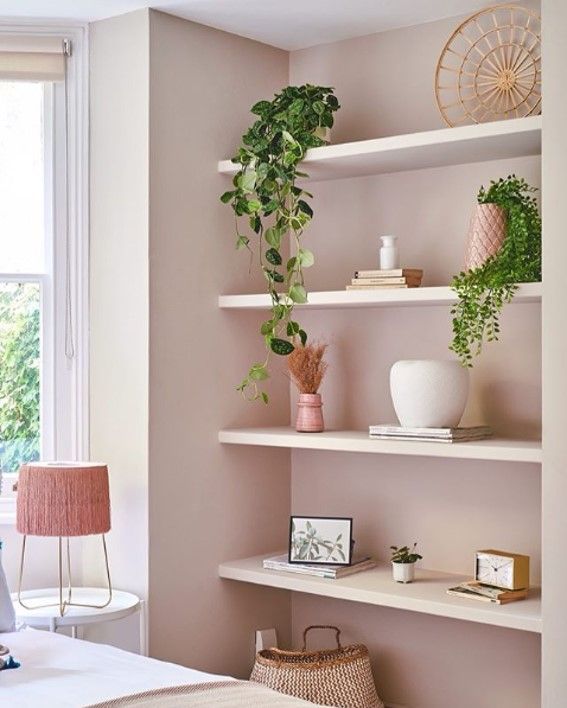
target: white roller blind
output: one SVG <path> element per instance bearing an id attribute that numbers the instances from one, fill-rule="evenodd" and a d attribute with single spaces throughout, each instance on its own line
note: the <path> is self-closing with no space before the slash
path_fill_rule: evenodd
<path id="1" fill-rule="evenodd" d="M 70 43 L 62 37 L 50 37 L 0 34 L 0 80 L 50 81 L 62 81 L 65 77 L 65 56 L 70 53 Z"/>

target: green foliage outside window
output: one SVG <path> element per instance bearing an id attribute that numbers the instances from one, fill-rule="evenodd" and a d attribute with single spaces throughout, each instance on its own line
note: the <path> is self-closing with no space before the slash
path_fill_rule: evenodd
<path id="1" fill-rule="evenodd" d="M 39 458 L 40 446 L 40 387 L 39 288 L 36 284 L 24 283 L 2 283 L 0 287 L 0 469 L 5 472 L 17 471 L 21 463 Z"/>

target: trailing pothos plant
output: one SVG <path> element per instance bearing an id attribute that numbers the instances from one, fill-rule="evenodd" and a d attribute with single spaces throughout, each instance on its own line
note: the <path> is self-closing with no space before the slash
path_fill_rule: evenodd
<path id="1" fill-rule="evenodd" d="M 490 183 L 488 190 L 481 186 L 477 199 L 480 204 L 497 204 L 504 209 L 506 216 L 506 235 L 501 249 L 481 266 L 459 274 L 453 278 L 451 286 L 458 296 L 458 301 L 451 312 L 453 316 L 453 339 L 449 349 L 455 352 L 464 366 L 472 367 L 473 358 L 481 353 L 483 341 L 497 341 L 500 329 L 499 317 L 504 304 L 512 300 L 519 283 L 539 281 L 541 277 L 541 221 L 536 198 L 532 195 L 537 189 L 529 185 L 524 179 L 511 175 Z"/>
<path id="2" fill-rule="evenodd" d="M 260 388 L 269 376 L 269 360 L 271 353 L 288 356 L 298 344 L 305 345 L 307 334 L 293 316 L 294 305 L 308 301 L 303 271 L 314 264 L 314 254 L 302 246 L 302 235 L 314 214 L 308 202 L 312 195 L 296 184 L 297 178 L 308 176 L 297 169 L 307 149 L 324 145 L 324 129 L 333 127 L 333 112 L 340 107 L 332 88 L 309 85 L 285 87 L 271 102 L 262 99 L 250 111 L 258 117 L 242 138 L 242 145 L 231 161 L 241 166 L 233 179 L 233 189 L 222 194 L 221 201 L 231 205 L 236 217 L 236 249 L 249 249 L 252 264 L 255 255 L 266 282 L 271 301 L 271 316 L 259 327 L 267 349 L 265 360 L 253 364 L 237 389 L 248 399 L 268 401 L 268 394 Z M 247 227 L 242 229 L 242 220 L 243 216 Z M 285 252 L 292 254 L 284 262 Z"/>

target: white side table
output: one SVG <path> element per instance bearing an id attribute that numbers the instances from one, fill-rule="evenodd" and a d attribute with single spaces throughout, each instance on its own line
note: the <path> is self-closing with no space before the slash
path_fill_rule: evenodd
<path id="1" fill-rule="evenodd" d="M 101 609 L 73 606 L 67 607 L 64 615 L 60 617 L 59 606 L 59 588 L 48 588 L 21 592 L 22 599 L 30 609 L 26 609 L 18 601 L 16 592 L 11 595 L 17 619 L 30 627 L 45 629 L 54 632 L 61 627 L 71 627 L 73 639 L 77 637 L 77 628 L 92 624 L 118 620 L 139 612 L 140 624 L 140 654 L 146 655 L 145 603 L 137 596 L 129 592 L 113 590 L 111 603 Z M 87 604 L 102 604 L 108 599 L 108 590 L 104 588 L 80 588 L 73 588 L 73 602 Z M 47 607 L 34 607 L 48 604 L 53 606 Z"/>

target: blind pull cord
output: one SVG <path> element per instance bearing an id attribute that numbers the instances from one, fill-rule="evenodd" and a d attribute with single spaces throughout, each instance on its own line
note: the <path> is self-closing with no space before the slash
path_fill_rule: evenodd
<path id="1" fill-rule="evenodd" d="M 68 118 L 69 104 L 67 73 L 67 60 L 71 55 L 71 40 L 63 39 L 63 52 L 65 59 L 64 98 L 64 128 L 65 136 L 64 141 L 66 217 L 65 226 L 65 298 L 65 357 L 71 361 L 75 356 L 73 317 L 72 278 L 71 271 L 71 240 L 70 217 L 69 168 L 69 137 L 68 132 L 69 122 Z"/>

